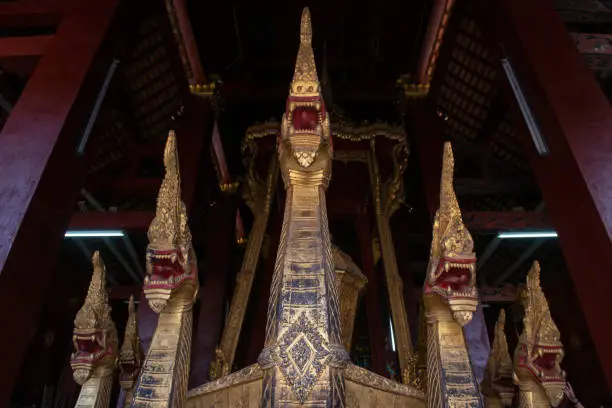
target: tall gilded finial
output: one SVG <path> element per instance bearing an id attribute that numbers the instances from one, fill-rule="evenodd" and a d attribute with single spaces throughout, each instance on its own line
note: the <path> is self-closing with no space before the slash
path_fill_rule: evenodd
<path id="1" fill-rule="evenodd" d="M 92 277 L 84 304 L 78 312 L 75 318 L 73 340 L 75 351 L 72 355 L 71 363 L 74 373 L 74 378 L 76 382 L 82 385 L 92 376 L 97 369 L 103 369 L 104 374 L 110 374 L 115 367 L 117 348 L 117 333 L 111 317 L 111 311 L 106 290 L 106 270 L 100 254 L 97 250 L 92 256 L 93 270 Z"/>
<path id="2" fill-rule="evenodd" d="M 300 95 L 319 94 L 320 89 L 312 44 L 312 33 L 311 18 L 309 8 L 305 7 L 302 13 L 300 32 L 300 42 L 293 79 L 290 92 L 293 95 Z"/>
<path id="3" fill-rule="evenodd" d="M 463 221 L 461 212 L 453 186 L 454 158 L 450 142 L 445 142 L 444 147 L 440 191 L 440 206 L 435 216 L 432 241 L 427 279 L 424 291 L 426 295 L 435 294 L 442 298 L 449 306 L 456 321 L 462 326 L 471 320 L 473 313 L 476 309 L 478 301 L 476 285 L 476 258 L 473 249 L 474 245 L 473 240 Z"/>
<path id="4" fill-rule="evenodd" d="M 143 357 L 143 353 L 138 332 L 137 318 L 133 295 L 131 295 L 129 300 L 128 309 L 128 318 L 125 331 L 123 343 L 120 352 L 120 366 L 121 370 L 120 379 L 120 384 L 123 389 L 127 391 L 132 390 L 136 382 L 142 363 Z"/>
<path id="5" fill-rule="evenodd" d="M 538 394 L 537 385 L 543 390 L 549 403 L 556 406 L 562 401 L 566 384 L 564 371 L 559 367 L 564 355 L 559 331 L 551 316 L 547 301 L 540 284 L 540 264 L 535 260 L 528 274 L 526 285 L 522 298 L 525 314 L 523 320 L 523 331 L 519 337 L 519 341 L 515 352 L 514 365 L 514 372 L 521 391 L 521 398 L 524 398 L 523 394 L 528 393 Z"/>
<path id="6" fill-rule="evenodd" d="M 453 185 L 454 177 L 454 157 L 452 147 L 450 142 L 445 142 L 444 147 L 440 194 L 440 214 L 442 222 L 448 222 L 455 218 L 462 220 L 462 215 L 456 196 Z"/>
<path id="7" fill-rule="evenodd" d="M 197 286 L 195 270 L 195 257 L 192 246 L 192 239 L 188 224 L 186 207 L 181 198 L 181 181 L 176 136 L 174 132 L 170 130 L 165 148 L 164 155 L 165 175 L 158 194 L 156 214 L 149 227 L 148 233 L 149 243 L 146 254 L 147 275 L 145 279 L 143 291 L 152 309 L 158 313 L 165 307 L 173 291 L 187 281 Z M 172 276 L 168 276 L 170 269 Z"/>
<path id="8" fill-rule="evenodd" d="M 148 230 L 149 246 L 172 246 L 179 245 L 183 246 L 191 244 L 191 235 L 187 223 L 187 215 L 185 205 L 181 199 L 181 186 L 179 162 L 176 137 L 175 133 L 172 129 L 169 133 L 164 152 L 164 157 L 165 175 L 158 194 L 156 215 L 154 219 L 151 223 Z"/>

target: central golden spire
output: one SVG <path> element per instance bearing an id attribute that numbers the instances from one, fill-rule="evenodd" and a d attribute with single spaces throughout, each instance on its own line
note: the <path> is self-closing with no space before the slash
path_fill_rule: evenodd
<path id="1" fill-rule="evenodd" d="M 311 18 L 309 8 L 305 7 L 302 13 L 300 32 L 300 43 L 295 68 L 293 80 L 291 84 L 290 94 L 302 96 L 319 95 L 320 88 L 312 45 L 312 33 Z"/>

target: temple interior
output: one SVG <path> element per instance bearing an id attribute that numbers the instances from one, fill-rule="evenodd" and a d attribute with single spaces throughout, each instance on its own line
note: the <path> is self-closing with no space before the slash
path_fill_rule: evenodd
<path id="1" fill-rule="evenodd" d="M 0 407 L 384 407 L 612 407 L 612 277 L 612 196 L 612 108 L 612 2 L 604 0 L 398 0 L 321 2 L 152 0 L 0 0 L 0 312 L 2 316 Z M 160 377 L 164 358 L 171 360 L 168 377 Z"/>

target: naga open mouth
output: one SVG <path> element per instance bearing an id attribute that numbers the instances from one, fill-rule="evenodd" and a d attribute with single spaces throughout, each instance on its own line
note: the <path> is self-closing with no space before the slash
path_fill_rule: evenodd
<path id="1" fill-rule="evenodd" d="M 155 249 L 149 247 L 146 254 L 147 274 L 145 278 L 143 290 L 151 308 L 159 314 L 163 310 L 173 292 L 187 282 L 191 281 L 195 283 L 195 277 L 191 270 L 186 268 L 189 263 L 189 259 L 182 250 L 178 249 L 164 250 Z"/>
<path id="2" fill-rule="evenodd" d="M 476 309 L 478 301 L 475 270 L 476 266 L 476 260 L 474 256 L 467 256 L 463 257 L 444 257 L 440 259 L 434 272 L 429 274 L 424 289 L 424 294 L 434 294 L 439 296 L 446 301 L 458 322 L 463 325 L 470 321 L 473 313 Z"/>
<path id="3" fill-rule="evenodd" d="M 105 358 L 113 355 L 111 348 L 107 346 L 106 335 L 105 331 L 101 330 L 79 329 L 75 329 L 73 337 L 73 342 L 75 350 L 71 357 L 71 366 L 74 371 L 74 377 L 76 382 L 82 385 L 91 375 L 96 365 Z"/>
<path id="4" fill-rule="evenodd" d="M 553 406 L 557 406 L 563 398 L 563 393 L 566 381 L 566 373 L 561 369 L 560 364 L 564 355 L 563 348 L 555 346 L 540 346 L 536 345 L 532 347 L 531 352 L 526 353 L 528 345 L 523 344 L 519 344 L 518 351 L 518 368 L 527 370 L 543 387 Z"/>
<path id="5" fill-rule="evenodd" d="M 314 162 L 319 148 L 324 139 L 328 139 L 329 120 L 325 111 L 324 103 L 319 96 L 310 96 L 306 97 L 290 96 L 287 102 L 287 111 L 283 118 L 283 128 L 285 137 L 289 139 L 294 157 L 302 167 L 308 167 Z"/>

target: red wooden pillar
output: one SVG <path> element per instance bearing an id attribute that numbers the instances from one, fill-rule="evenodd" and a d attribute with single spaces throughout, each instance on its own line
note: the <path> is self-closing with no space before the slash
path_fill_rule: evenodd
<path id="1" fill-rule="evenodd" d="M 444 141 L 443 132 L 443 123 L 437 113 L 435 103 L 433 97 L 429 96 L 422 100 L 415 100 L 409 101 L 407 116 L 408 132 L 411 141 L 415 147 L 415 154 L 418 159 L 427 206 L 431 220 L 432 220 L 439 206 L 439 189 L 441 174 L 443 145 Z"/>
<path id="2" fill-rule="evenodd" d="M 525 138 L 532 156 L 532 166 L 556 229 L 583 313 L 605 374 L 608 389 L 612 390 L 612 327 L 607 321 L 612 307 L 612 281 L 610 273 L 612 262 L 612 109 L 567 32 L 563 22 L 549 0 L 503 0 L 498 7 L 495 26 L 530 106 L 549 147 L 549 157 L 538 156 L 525 128 Z"/>
<path id="3" fill-rule="evenodd" d="M 0 314 L 0 330 L 7 335 L 0 336 L 0 357 L 5 375 L 0 383 L 0 406 L 7 406 L 47 284 L 52 273 L 57 253 L 70 218 L 84 171 L 76 152 L 81 133 L 110 60 L 103 60 L 100 54 L 105 48 L 101 46 L 116 8 L 117 0 L 107 0 L 92 2 L 74 2 L 69 6 L 54 38 L 48 45 L 25 89 L 0 134 Z"/>
<path id="4" fill-rule="evenodd" d="M 355 220 L 355 227 L 359 240 L 360 249 L 362 257 L 361 262 L 362 271 L 368 280 L 364 298 L 369 331 L 368 334 L 370 345 L 370 370 L 376 373 L 384 376 L 388 376 L 385 367 L 385 343 L 384 345 L 385 334 L 388 333 L 387 325 L 383 321 L 383 314 L 381 300 L 379 293 L 380 282 L 374 268 L 374 262 L 372 248 L 372 227 L 368 217 L 362 216 Z"/>
<path id="5" fill-rule="evenodd" d="M 202 159 L 207 160 L 214 121 L 214 117 L 210 100 L 191 94 L 187 98 L 185 106 L 185 111 L 180 119 L 176 130 L 182 183 L 182 196 L 187 208 L 188 214 L 194 214 L 193 206 L 197 188 L 198 179 L 202 165 Z M 212 174 L 213 179 L 216 176 Z"/>
<path id="6" fill-rule="evenodd" d="M 206 247 L 204 259 L 204 263 L 201 267 L 204 275 L 201 281 L 200 309 L 192 351 L 190 383 L 190 387 L 196 387 L 209 380 L 209 370 L 211 362 L 215 359 L 215 349 L 219 343 L 225 322 L 228 280 L 231 273 L 230 257 L 235 237 L 235 226 L 238 197 L 232 193 L 218 197 L 212 211 L 209 211 L 205 221 L 206 235 Z"/>

